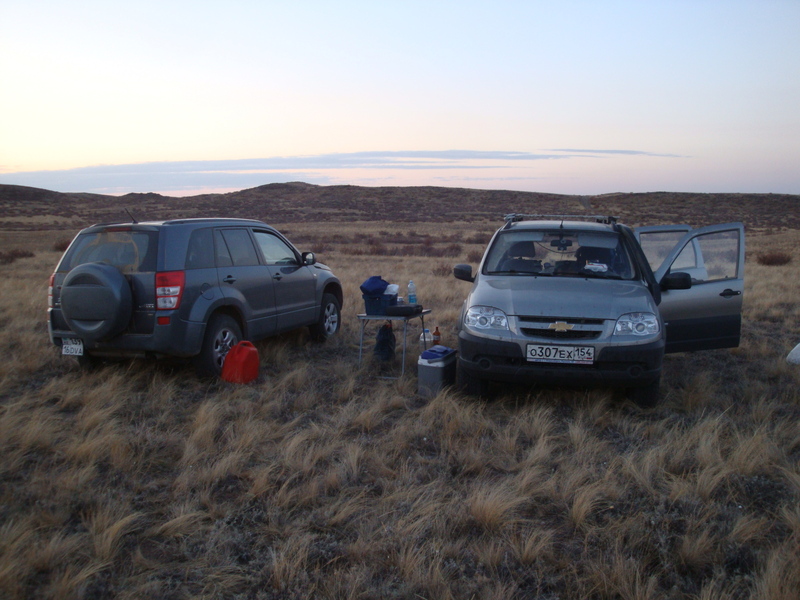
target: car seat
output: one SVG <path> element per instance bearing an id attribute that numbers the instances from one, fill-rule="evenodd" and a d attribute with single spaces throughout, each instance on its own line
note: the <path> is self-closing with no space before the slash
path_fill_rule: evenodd
<path id="1" fill-rule="evenodd" d="M 506 252 L 505 257 L 500 263 L 499 270 L 502 271 L 532 273 L 541 271 L 541 261 L 537 260 L 533 260 L 535 256 L 535 247 L 533 241 L 522 241 L 513 243 Z"/>

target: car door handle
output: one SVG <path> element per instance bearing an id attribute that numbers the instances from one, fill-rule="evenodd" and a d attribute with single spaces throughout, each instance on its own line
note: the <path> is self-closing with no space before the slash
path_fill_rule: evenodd
<path id="1" fill-rule="evenodd" d="M 721 297 L 728 298 L 735 296 L 741 295 L 742 293 L 741 291 L 728 288 L 719 294 Z"/>
<path id="2" fill-rule="evenodd" d="M 223 279 L 223 283 L 224 282 L 231 284 L 234 283 L 236 280 L 237 279 L 230 275 L 227 276 L 227 277 Z"/>
<path id="3" fill-rule="evenodd" d="M 279 272 L 278 272 L 273 275 L 273 278 L 279 281 L 283 278 L 283 275 Z"/>

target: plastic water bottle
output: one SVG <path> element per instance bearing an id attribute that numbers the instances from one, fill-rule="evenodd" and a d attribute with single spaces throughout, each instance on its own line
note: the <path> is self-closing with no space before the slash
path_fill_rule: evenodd
<path id="1" fill-rule="evenodd" d="M 429 329 L 425 328 L 421 334 L 419 339 L 420 349 L 420 353 L 432 346 L 433 337 Z"/>
<path id="2" fill-rule="evenodd" d="M 408 285 L 407 296 L 409 304 L 417 304 L 417 293 L 416 286 L 412 280 L 410 280 Z"/>

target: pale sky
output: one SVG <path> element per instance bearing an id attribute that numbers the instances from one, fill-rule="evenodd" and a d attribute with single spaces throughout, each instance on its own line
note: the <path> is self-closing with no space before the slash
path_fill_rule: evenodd
<path id="1" fill-rule="evenodd" d="M 800 0 L 461 1 L 169 1 L 0 0 L 0 183 L 97 193 L 156 192 L 173 195 L 242 189 L 272 182 L 303 181 L 324 185 L 426 185 L 584 194 L 649 191 L 800 193 Z"/>

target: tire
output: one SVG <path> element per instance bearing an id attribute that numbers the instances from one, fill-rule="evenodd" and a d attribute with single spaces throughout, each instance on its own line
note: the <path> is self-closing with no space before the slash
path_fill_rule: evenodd
<path id="1" fill-rule="evenodd" d="M 458 387 L 465 395 L 475 397 L 488 397 L 489 382 L 483 379 L 474 377 L 463 369 L 458 369 L 457 374 L 457 383 Z"/>
<path id="2" fill-rule="evenodd" d="M 660 398 L 659 390 L 660 384 L 660 378 L 655 381 L 642 387 L 630 388 L 628 391 L 628 398 L 641 408 L 654 408 L 659 404 Z"/>
<path id="3" fill-rule="evenodd" d="M 199 377 L 217 377 L 221 374 L 224 361 L 228 351 L 242 339 L 241 328 L 234 318 L 225 314 L 217 313 L 212 316 L 207 324 L 200 353 L 194 359 L 195 370 Z"/>
<path id="4" fill-rule="evenodd" d="M 322 297 L 322 302 L 319 317 L 317 323 L 309 327 L 312 339 L 322 342 L 328 339 L 334 335 L 339 331 L 341 323 L 341 307 L 339 301 L 333 294 L 325 293 Z"/>
<path id="5" fill-rule="evenodd" d="M 61 292 L 62 313 L 71 330 L 80 338 L 90 341 L 100 341 L 109 339 L 122 332 L 129 324 L 132 314 L 133 301 L 130 285 L 124 275 L 114 266 L 104 263 L 85 263 L 71 270 L 65 278 Z"/>

